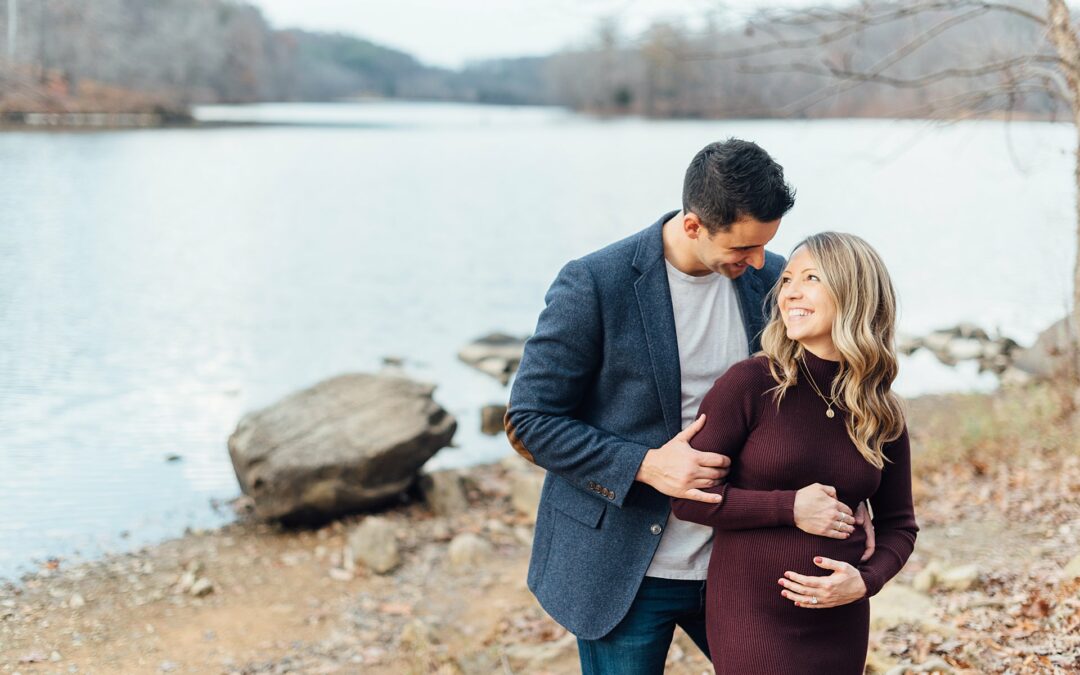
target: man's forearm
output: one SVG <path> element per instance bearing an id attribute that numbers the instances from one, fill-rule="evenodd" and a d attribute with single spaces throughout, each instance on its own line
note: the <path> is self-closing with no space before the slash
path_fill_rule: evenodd
<path id="1" fill-rule="evenodd" d="M 513 447 L 518 453 L 542 467 L 559 475 L 572 484 L 621 508 L 637 476 L 645 454 L 650 450 L 647 446 L 625 440 L 572 417 L 546 414 L 530 410 L 511 407 L 505 418 L 506 431 Z"/>

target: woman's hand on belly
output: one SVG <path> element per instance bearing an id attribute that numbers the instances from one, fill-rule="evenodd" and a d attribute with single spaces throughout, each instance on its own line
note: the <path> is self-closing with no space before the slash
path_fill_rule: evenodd
<path id="1" fill-rule="evenodd" d="M 793 518 L 796 527 L 809 534 L 837 539 L 847 539 L 854 530 L 856 519 L 850 507 L 838 500 L 836 487 L 814 483 L 797 491 L 793 509 Z"/>
<path id="2" fill-rule="evenodd" d="M 807 576 L 791 571 L 785 571 L 785 578 L 778 580 L 779 584 L 784 587 L 780 595 L 794 602 L 797 607 L 814 608 L 827 608 L 848 604 L 861 599 L 866 595 L 867 589 L 859 571 L 849 563 L 819 556 L 813 559 L 816 566 L 833 571 L 829 576 Z"/>

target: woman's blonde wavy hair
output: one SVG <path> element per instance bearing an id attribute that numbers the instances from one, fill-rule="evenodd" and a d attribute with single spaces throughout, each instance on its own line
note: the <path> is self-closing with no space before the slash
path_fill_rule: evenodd
<path id="1" fill-rule="evenodd" d="M 832 329 L 833 342 L 841 357 L 839 370 L 832 382 L 829 393 L 848 414 L 847 431 L 858 450 L 868 462 L 881 470 L 886 460 L 882 446 L 900 437 L 904 428 L 904 415 L 900 400 L 890 389 L 899 369 L 894 347 L 896 298 L 888 271 L 877 252 L 862 238 L 845 233 L 823 232 L 809 237 L 794 247 L 793 252 L 805 246 L 816 263 L 821 281 L 837 307 Z M 768 359 L 771 374 L 778 384 L 773 390 L 778 406 L 788 388 L 797 383 L 800 372 L 799 361 L 805 352 L 802 345 L 788 338 L 778 302 L 782 282 L 778 279 L 767 300 L 771 304 L 770 319 L 762 335 L 762 352 Z"/>

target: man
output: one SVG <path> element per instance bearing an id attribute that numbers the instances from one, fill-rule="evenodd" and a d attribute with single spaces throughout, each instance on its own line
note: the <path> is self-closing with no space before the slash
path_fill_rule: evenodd
<path id="1" fill-rule="evenodd" d="M 719 503 L 720 496 L 706 491 L 726 476 L 730 462 L 725 456 L 695 451 L 688 443 L 704 421 L 693 419 L 704 395 L 725 369 L 759 349 L 758 337 L 765 323 L 764 301 L 784 267 L 783 258 L 765 250 L 795 199 L 779 165 L 755 143 L 733 139 L 707 146 L 694 157 L 685 175 L 681 211 L 669 213 L 645 230 L 564 266 L 550 289 L 534 336 L 527 342 L 504 424 L 515 451 L 548 470 L 538 512 L 527 584 L 550 615 L 577 636 L 583 673 L 662 673 L 675 626 L 680 625 L 706 654 L 704 594 L 712 529 L 670 517 L 669 496 Z M 794 507 L 796 517 L 825 509 L 847 509 L 819 486 L 807 486 Z"/>

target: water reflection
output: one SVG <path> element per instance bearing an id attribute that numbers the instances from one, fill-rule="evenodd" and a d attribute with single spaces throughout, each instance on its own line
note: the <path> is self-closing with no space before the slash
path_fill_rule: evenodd
<path id="1" fill-rule="evenodd" d="M 599 122 L 553 110 L 395 104 L 391 105 L 269 106 L 206 110 L 205 117 L 293 122 L 296 127 L 247 127 L 80 134 L 3 134 L 0 140 L 0 402 L 0 576 L 15 574 L 33 558 L 128 547 L 222 521 L 207 502 L 237 493 L 224 442 L 242 414 L 329 376 L 379 368 L 383 355 L 402 356 L 409 374 L 438 384 L 436 398 L 460 419 L 457 447 L 441 452 L 434 465 L 459 465 L 501 455 L 505 441 L 479 435 L 479 407 L 507 396 L 501 385 L 455 361 L 458 347 L 494 329 L 525 335 L 532 330 L 547 285 L 565 261 L 637 230 L 677 203 L 685 162 L 705 142 L 733 135 L 753 138 L 776 154 L 799 189 L 798 205 L 783 225 L 774 249 L 784 251 L 808 232 L 835 228 L 860 233 L 878 247 L 896 276 L 905 330 L 920 332 L 968 319 L 1025 340 L 1064 311 L 1072 259 L 1070 126 L 1015 124 L 1010 132 L 1026 171 L 1012 163 L 1003 124 L 974 123 L 933 130 L 918 122 Z M 921 356 L 905 362 L 900 389 L 907 393 L 991 384 L 969 371 L 946 371 Z"/>

